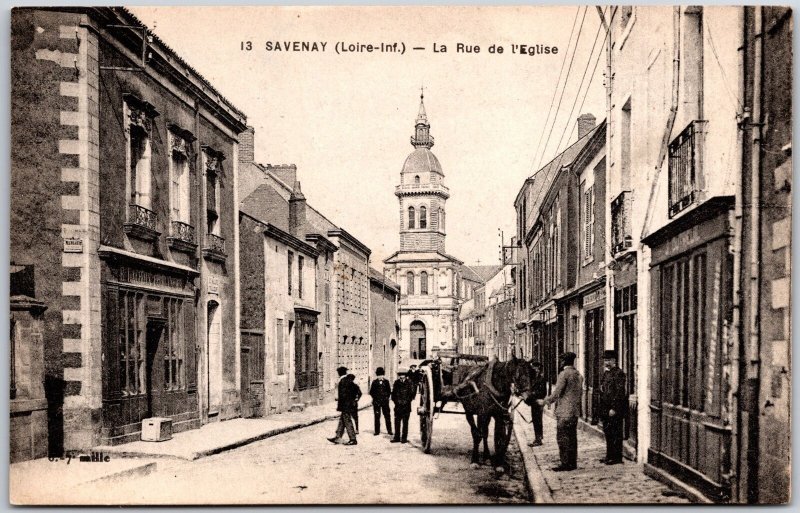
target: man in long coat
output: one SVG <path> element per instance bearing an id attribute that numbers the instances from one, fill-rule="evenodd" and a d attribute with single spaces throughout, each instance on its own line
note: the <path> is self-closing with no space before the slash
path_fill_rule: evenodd
<path id="1" fill-rule="evenodd" d="M 340 412 L 339 424 L 338 424 L 335 437 L 327 439 L 335 444 L 340 443 L 345 430 L 347 431 L 349 441 L 343 445 L 357 445 L 356 435 L 353 423 L 352 412 L 352 405 L 357 402 L 357 387 L 351 380 L 347 379 L 347 368 L 343 366 L 336 369 L 340 379 L 337 386 L 337 411 Z"/>
<path id="2" fill-rule="evenodd" d="M 372 401 L 374 416 L 374 435 L 380 435 L 380 424 L 381 412 L 384 417 L 388 434 L 393 436 L 390 411 L 390 406 L 391 386 L 388 380 L 384 377 L 385 371 L 383 367 L 376 368 L 376 379 L 372 381 L 369 391 Z"/>
<path id="3" fill-rule="evenodd" d="M 542 370 L 541 363 L 537 361 L 530 361 L 531 371 L 531 392 L 526 403 L 531 406 L 532 423 L 534 428 L 535 440 L 529 443 L 530 446 L 541 446 L 543 437 L 543 407 L 536 401 L 545 399 L 547 392 L 547 385 Z"/>
<path id="4" fill-rule="evenodd" d="M 392 388 L 391 397 L 394 403 L 395 425 L 394 438 L 390 441 L 393 443 L 401 442 L 407 444 L 408 426 L 411 410 L 411 404 L 415 395 L 414 388 L 412 383 L 408 376 L 409 371 L 406 369 L 401 369 L 399 375 Z"/>
<path id="5" fill-rule="evenodd" d="M 577 469 L 577 425 L 581 410 L 581 402 L 583 378 L 573 365 L 577 354 L 569 352 L 562 355 L 563 369 L 558 375 L 557 382 L 550 395 L 544 399 L 536 401 L 541 405 L 555 403 L 555 414 L 557 421 L 557 441 L 559 449 L 561 464 L 550 470 L 557 471 L 569 471 Z"/>
<path id="6" fill-rule="evenodd" d="M 605 435 L 607 448 L 606 457 L 600 460 L 604 464 L 611 465 L 623 463 L 623 422 L 627 416 L 628 404 L 628 398 L 626 390 L 626 374 L 617 366 L 617 351 L 608 349 L 604 353 L 604 363 L 605 371 L 602 377 L 600 389 L 600 402 L 599 415 L 603 423 L 603 428 Z"/>

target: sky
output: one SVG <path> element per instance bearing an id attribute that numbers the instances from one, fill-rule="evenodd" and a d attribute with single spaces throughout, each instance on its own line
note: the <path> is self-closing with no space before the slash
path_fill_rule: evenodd
<path id="1" fill-rule="evenodd" d="M 243 112 L 255 130 L 255 160 L 261 163 L 296 164 L 303 191 L 309 203 L 372 249 L 373 267 L 382 268 L 380 262 L 399 248 L 399 205 L 394 193 L 405 157 L 414 149 L 409 143 L 419 106 L 420 87 L 424 84 L 425 104 L 435 145 L 432 149 L 442 165 L 451 196 L 447 203 L 446 251 L 469 264 L 499 264 L 500 228 L 508 245 L 516 223 L 513 202 L 525 179 L 575 139 L 574 119 L 584 111 L 596 115 L 598 122 L 605 117 L 603 34 L 596 8 L 560 7 L 335 7 L 131 7 L 131 11 Z M 373 52 L 336 53 L 335 44 L 404 43 L 406 54 Z M 267 52 L 266 42 L 327 42 L 325 52 Z M 558 47 L 558 54 L 524 55 L 512 52 L 512 44 Z M 457 52 L 457 44 L 480 47 L 480 53 Z M 491 45 L 503 46 L 503 54 L 488 52 Z M 241 49 L 248 40 L 253 50 Z"/>

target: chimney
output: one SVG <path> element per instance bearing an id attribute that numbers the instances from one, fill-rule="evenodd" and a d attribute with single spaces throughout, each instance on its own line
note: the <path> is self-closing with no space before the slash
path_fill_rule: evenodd
<path id="1" fill-rule="evenodd" d="M 293 189 L 289 199 L 289 231 L 291 235 L 300 238 L 304 235 L 303 230 L 306 220 L 306 199 L 301 190 L 300 182 L 295 180 Z"/>
<path id="2" fill-rule="evenodd" d="M 595 127 L 596 123 L 596 118 L 591 114 L 583 114 L 577 118 L 578 127 L 578 139 L 582 138 L 591 131 Z"/>
<path id="3" fill-rule="evenodd" d="M 239 163 L 250 163 L 254 162 L 254 127 L 248 126 L 245 131 L 239 134 Z"/>
<path id="4" fill-rule="evenodd" d="M 297 180 L 297 167 L 293 164 L 286 164 L 274 165 L 266 164 L 267 171 L 272 173 L 280 180 L 289 187 L 293 186 Z"/>

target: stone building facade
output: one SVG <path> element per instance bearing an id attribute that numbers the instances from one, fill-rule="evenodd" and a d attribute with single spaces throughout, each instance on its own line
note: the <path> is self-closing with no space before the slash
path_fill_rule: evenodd
<path id="1" fill-rule="evenodd" d="M 406 159 L 400 174 L 401 182 L 395 189 L 400 209 L 400 249 L 384 261 L 386 276 L 401 286 L 400 313 L 401 337 L 401 358 L 423 359 L 435 356 L 440 349 L 452 350 L 457 348 L 458 312 L 458 269 L 463 262 L 445 252 L 446 219 L 445 203 L 449 196 L 449 190 L 444 184 L 444 175 L 441 164 L 431 150 L 434 143 L 422 96 L 411 144 L 415 149 Z"/>
<path id="2" fill-rule="evenodd" d="M 398 307 L 400 292 L 400 286 L 386 278 L 374 268 L 370 268 L 370 297 L 371 351 L 370 378 L 374 377 L 376 369 L 380 367 L 384 369 L 386 377 L 392 381 L 396 378 L 399 361 L 398 355 L 399 325 Z"/>
<path id="3" fill-rule="evenodd" d="M 118 443 L 137 438 L 143 417 L 171 416 L 175 431 L 239 415 L 237 252 L 237 136 L 245 127 L 245 117 L 157 37 L 144 38 L 145 26 L 125 9 L 16 9 L 13 16 L 12 83 L 13 138 L 12 171 L 12 261 L 35 264 L 36 289 L 48 306 L 43 319 L 51 453 L 87 449 L 101 443 Z"/>

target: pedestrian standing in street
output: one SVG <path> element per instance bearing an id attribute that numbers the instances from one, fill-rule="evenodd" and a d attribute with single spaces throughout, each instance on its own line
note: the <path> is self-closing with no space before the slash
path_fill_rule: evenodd
<path id="1" fill-rule="evenodd" d="M 391 442 L 395 443 L 399 442 L 407 444 L 408 426 L 411 410 L 411 404 L 414 398 L 413 384 L 409 378 L 407 369 L 401 369 L 399 375 L 392 388 L 391 395 L 392 401 L 394 402 L 395 426 L 394 436 Z"/>
<path id="2" fill-rule="evenodd" d="M 607 448 L 606 457 L 600 460 L 604 464 L 611 465 L 623 463 L 623 421 L 627 417 L 628 401 L 625 374 L 617 365 L 617 351 L 607 349 L 604 353 L 604 363 L 605 371 L 602 377 L 600 391 L 600 402 L 599 415 L 603 423 L 603 428 L 605 435 Z"/>
<path id="3" fill-rule="evenodd" d="M 532 359 L 530 363 L 531 369 L 531 393 L 526 401 L 527 401 L 531 408 L 532 423 L 534 428 L 535 440 L 528 444 L 532 447 L 542 445 L 543 433 L 543 406 L 536 401 L 545 399 L 547 392 L 547 386 L 546 381 L 543 375 L 541 363 Z"/>
<path id="4" fill-rule="evenodd" d="M 387 431 L 389 435 L 393 435 L 389 402 L 391 395 L 391 386 L 388 380 L 384 377 L 385 373 L 383 366 L 376 369 L 376 378 L 372 383 L 369 390 L 369 395 L 371 396 L 374 415 L 374 436 L 380 435 L 380 418 L 382 412 L 385 422 Z"/>
<path id="5" fill-rule="evenodd" d="M 417 365 L 412 364 L 409 368 L 408 378 L 411 383 L 413 392 L 413 396 L 416 396 L 419 390 L 419 375 Z"/>
<path id="6" fill-rule="evenodd" d="M 574 366 L 576 354 L 569 351 L 562 356 L 563 370 L 558 374 L 557 382 L 550 395 L 537 401 L 539 405 L 547 405 L 555 403 L 555 414 L 557 422 L 557 441 L 559 449 L 561 464 L 550 469 L 554 471 L 569 471 L 577 469 L 577 428 L 578 418 L 581 412 L 581 399 L 583 378 Z"/>
<path id="7" fill-rule="evenodd" d="M 355 381 L 355 375 L 351 374 L 347 374 L 347 381 L 349 382 L 352 389 L 355 399 L 351 405 L 351 410 L 350 412 L 353 419 L 356 434 L 360 434 L 359 427 L 359 413 L 358 402 L 362 396 L 362 392 L 359 385 Z"/>
<path id="8" fill-rule="evenodd" d="M 327 439 L 332 443 L 337 444 L 341 443 L 342 436 L 346 430 L 348 435 L 349 441 L 343 445 L 357 445 L 356 434 L 351 413 L 356 394 L 352 382 L 347 379 L 347 368 L 343 366 L 336 369 L 339 376 L 336 395 L 337 405 L 337 410 L 340 414 L 339 422 L 337 428 L 335 437 Z"/>

